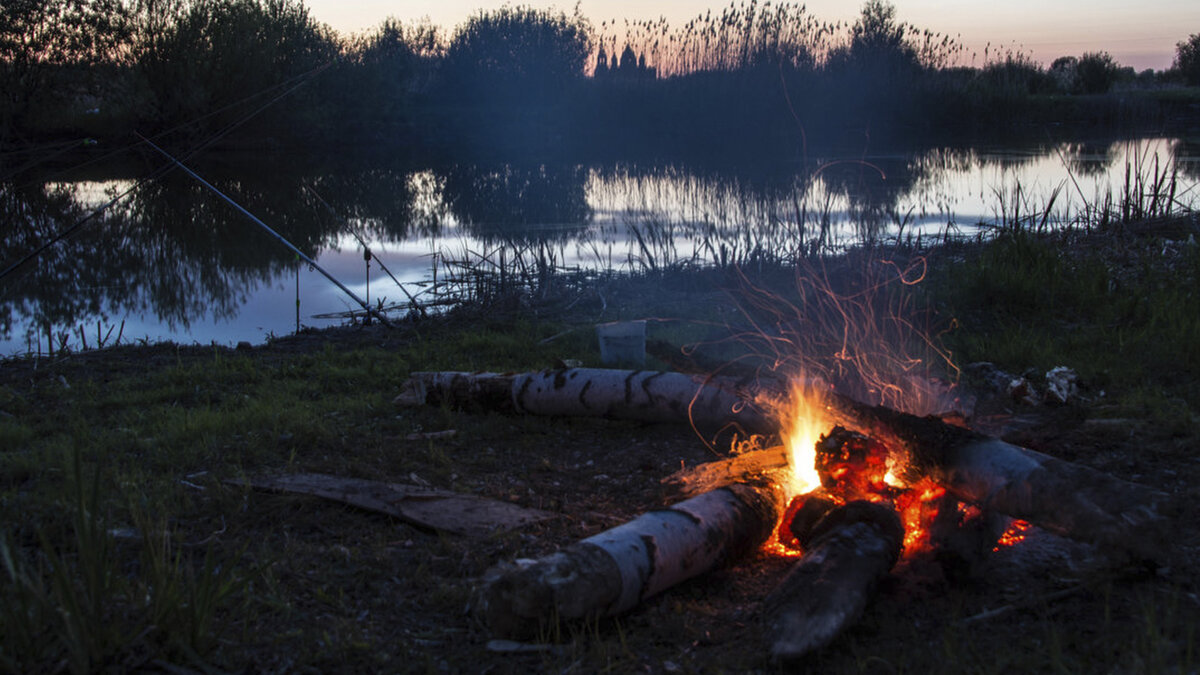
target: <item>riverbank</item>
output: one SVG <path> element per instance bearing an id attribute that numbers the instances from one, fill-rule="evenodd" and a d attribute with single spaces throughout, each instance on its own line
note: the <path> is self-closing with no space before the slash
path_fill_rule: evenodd
<path id="1" fill-rule="evenodd" d="M 768 291 L 781 308 L 800 299 L 792 270 L 671 271 L 558 286 L 559 294 L 498 297 L 439 316 L 302 333 L 239 349 L 151 344 L 0 362 L 0 497 L 7 567 L 0 569 L 0 670 L 351 672 L 771 672 L 762 652 L 761 602 L 792 562 L 765 552 L 651 600 L 618 620 L 568 627 L 535 651 L 500 654 L 468 612 L 475 580 L 495 563 L 547 553 L 675 499 L 662 477 L 716 457 L 688 427 L 399 408 L 391 402 L 409 373 L 418 370 L 530 370 L 574 360 L 598 366 L 595 322 L 651 317 L 648 367 L 704 371 L 745 362 L 745 330 L 751 287 Z M 999 566 L 980 578 L 930 562 L 897 568 L 861 622 L 807 665 L 822 672 L 1166 671 L 1196 668 L 1198 511 L 1186 498 L 1200 478 L 1196 332 L 1200 255 L 1194 216 L 1054 234 L 1017 227 L 990 242 L 828 259 L 819 269 L 832 288 L 861 279 L 862 269 L 925 270 L 919 284 L 892 283 L 886 292 L 920 315 L 957 366 L 985 360 L 1040 387 L 1042 374 L 1059 365 L 1077 370 L 1082 387 L 1065 405 L 1026 402 L 965 369 L 959 384 L 976 399 L 967 421 L 1016 443 L 1174 494 L 1184 503 L 1174 560 L 1158 569 L 1054 562 L 1037 577 Z M 312 498 L 254 492 L 244 485 L 250 477 L 302 472 L 422 484 L 550 511 L 555 518 L 504 534 L 475 538 L 433 533 L 394 519 Z M 1008 605 L 996 618 L 966 620 Z"/>

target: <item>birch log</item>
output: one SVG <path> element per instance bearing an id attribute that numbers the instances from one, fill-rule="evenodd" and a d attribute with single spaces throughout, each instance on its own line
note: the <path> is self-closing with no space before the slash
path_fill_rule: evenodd
<path id="1" fill-rule="evenodd" d="M 772 434 L 778 431 L 779 424 L 768 411 L 755 404 L 755 383 L 731 378 L 710 378 L 666 372 L 574 368 L 515 374 L 448 372 L 413 372 L 395 401 L 399 405 L 446 405 L 456 408 L 542 415 L 591 416 L 659 422 L 690 423 L 705 430 L 739 426 L 745 434 Z"/>
<path id="2" fill-rule="evenodd" d="M 815 509 L 793 520 L 792 530 L 804 549 L 804 555 L 766 600 L 767 634 L 771 657 L 779 661 L 792 661 L 827 644 L 859 618 L 878 585 L 899 558 L 905 532 L 895 511 L 886 506 L 865 501 L 855 501 L 833 508 L 831 503 L 814 500 Z"/>
<path id="3" fill-rule="evenodd" d="M 729 563 L 761 546 L 772 533 L 782 510 L 782 490 L 776 483 L 765 483 L 759 485 L 737 484 L 711 491 L 661 510 L 652 511 L 622 525 L 583 540 L 550 556 L 501 565 L 486 573 L 478 595 L 477 612 L 497 638 L 524 639 L 533 638 L 559 620 L 573 620 L 614 616 L 635 607 L 639 602 L 677 584 Z"/>
<path id="4" fill-rule="evenodd" d="M 1141 485 L 1128 482 L 1096 470 L 1056 458 L 929 417 L 919 417 L 879 406 L 868 406 L 843 398 L 831 398 L 828 410 L 834 422 L 883 441 L 895 454 L 901 478 L 911 483 L 923 476 L 931 477 L 955 497 L 984 509 L 1027 521 L 1058 535 L 1102 546 L 1109 551 L 1122 551 L 1144 560 L 1164 561 L 1169 554 L 1173 523 L 1180 507 L 1169 494 Z"/>

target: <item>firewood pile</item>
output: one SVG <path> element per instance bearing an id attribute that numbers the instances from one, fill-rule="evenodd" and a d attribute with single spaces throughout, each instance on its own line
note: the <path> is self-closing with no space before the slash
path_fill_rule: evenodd
<path id="1" fill-rule="evenodd" d="M 488 572 L 479 585 L 475 611 L 496 637 L 522 640 L 544 635 L 553 623 L 619 615 L 675 585 L 731 563 L 767 545 L 791 550 L 797 562 L 763 603 L 763 622 L 771 656 L 789 662 L 829 643 L 864 612 L 876 587 L 903 557 L 923 554 L 955 557 L 969 565 L 1036 532 L 1093 549 L 1116 565 L 1164 565 L 1171 553 L 1170 532 L 1178 507 L 1167 494 L 929 417 L 863 404 L 831 393 L 823 397 L 822 419 L 832 422 L 814 449 L 820 486 L 802 495 L 787 494 L 787 454 L 776 447 L 685 470 L 668 478 L 688 498 L 578 542 L 548 556 L 502 563 Z M 473 373 L 413 373 L 396 402 L 403 405 L 436 405 L 538 415 L 581 415 L 689 424 L 705 436 L 735 429 L 741 435 L 774 435 L 782 428 L 778 404 L 787 391 L 776 383 L 696 377 L 675 373 L 574 368 L 517 374 Z"/>

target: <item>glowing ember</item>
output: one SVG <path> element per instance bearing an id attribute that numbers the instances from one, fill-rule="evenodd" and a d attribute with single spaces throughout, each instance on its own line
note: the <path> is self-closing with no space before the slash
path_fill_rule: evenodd
<path id="1" fill-rule="evenodd" d="M 909 489 L 901 492 L 894 501 L 905 529 L 904 550 L 906 555 L 930 549 L 930 527 L 937 517 L 939 501 L 945 494 L 945 489 L 930 479 L 924 477 Z"/>
<path id="2" fill-rule="evenodd" d="M 932 525 L 938 515 L 945 489 L 931 479 L 925 478 L 911 485 L 903 485 L 893 478 L 888 468 L 891 453 L 880 441 L 835 426 L 828 434 L 821 435 L 808 456 L 793 447 L 793 458 L 799 457 L 806 469 L 811 461 L 819 486 L 821 497 L 837 504 L 858 500 L 887 504 L 897 511 L 905 530 L 904 550 L 906 556 L 929 549 Z M 768 550 L 785 555 L 798 555 L 800 547 L 792 534 L 792 521 L 812 497 L 809 493 L 817 486 L 807 482 L 807 489 L 792 498 Z"/>
<path id="3" fill-rule="evenodd" d="M 996 546 L 993 548 L 993 552 L 997 552 L 1003 547 L 1010 547 L 1024 540 L 1027 532 L 1031 526 L 1029 522 L 1022 520 L 1014 520 L 998 541 Z"/>

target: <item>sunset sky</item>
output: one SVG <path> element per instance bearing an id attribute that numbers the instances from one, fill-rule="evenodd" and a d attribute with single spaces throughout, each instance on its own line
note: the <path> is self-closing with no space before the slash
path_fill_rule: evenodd
<path id="1" fill-rule="evenodd" d="M 1200 0 L 993 0 L 895 0 L 899 21 L 959 38 L 981 61 L 984 46 L 1016 47 L 1046 65 L 1059 56 L 1102 50 L 1110 53 L 1124 67 L 1165 69 L 1170 66 L 1175 54 L 1175 44 L 1200 31 Z M 501 0 L 305 0 L 314 18 L 345 34 L 373 28 L 389 15 L 405 21 L 425 18 L 450 31 L 477 10 L 502 7 Z M 665 16 L 674 27 L 710 9 L 718 14 L 730 1 L 696 0 L 579 0 L 580 11 L 596 25 L 611 19 L 643 20 Z M 808 0 L 808 12 L 825 21 L 852 21 L 858 14 L 862 3 L 852 0 Z M 554 2 L 530 0 L 510 4 L 546 8 L 552 7 L 571 13 L 574 1 Z"/>

